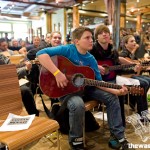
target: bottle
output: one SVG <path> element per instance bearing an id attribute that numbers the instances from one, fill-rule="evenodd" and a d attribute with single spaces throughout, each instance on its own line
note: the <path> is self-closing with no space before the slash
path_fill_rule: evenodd
<path id="1" fill-rule="evenodd" d="M 147 94 L 147 101 L 150 102 L 150 94 Z"/>

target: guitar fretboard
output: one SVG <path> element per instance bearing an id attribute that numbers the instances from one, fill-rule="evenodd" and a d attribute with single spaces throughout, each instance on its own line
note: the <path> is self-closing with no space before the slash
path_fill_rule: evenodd
<path id="1" fill-rule="evenodd" d="M 84 78 L 84 85 L 96 86 L 109 88 L 116 89 L 121 89 L 122 87 L 123 86 L 119 85 L 107 82 L 94 80 L 92 79 Z M 128 90 L 130 94 L 137 95 L 143 95 L 144 93 L 143 87 L 142 89 L 141 87 L 132 85 L 133 86 L 127 86 L 126 84 L 126 87 Z"/>
<path id="2" fill-rule="evenodd" d="M 117 89 L 121 89 L 122 87 L 122 86 L 115 84 L 102 81 L 99 81 L 90 79 L 84 78 L 84 85 L 97 86 L 110 88 Z"/>
<path id="3" fill-rule="evenodd" d="M 128 68 L 133 67 L 137 64 L 129 64 L 127 65 L 122 65 L 110 66 L 109 69 L 111 71 L 118 70 L 122 70 L 124 68 Z"/>

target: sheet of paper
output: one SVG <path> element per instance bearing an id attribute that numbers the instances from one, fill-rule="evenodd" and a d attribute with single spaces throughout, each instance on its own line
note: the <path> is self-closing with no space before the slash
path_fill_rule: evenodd
<path id="1" fill-rule="evenodd" d="M 21 86 L 29 82 L 28 80 L 22 78 L 20 79 L 19 80 L 19 85 Z"/>
<path id="2" fill-rule="evenodd" d="M 16 131 L 21 130 L 28 129 L 32 122 L 35 117 L 35 115 L 21 116 L 16 115 L 11 113 L 10 112 L 7 118 L 0 128 L 0 132 L 11 131 Z"/>
<path id="3" fill-rule="evenodd" d="M 98 112 L 94 114 L 94 117 L 97 119 L 103 120 L 103 112 Z M 104 121 L 107 121 L 107 115 L 108 114 L 104 113 Z"/>
<path id="4" fill-rule="evenodd" d="M 116 83 L 119 85 L 140 85 L 140 84 L 139 80 L 126 77 L 121 76 L 117 76 L 116 79 Z"/>

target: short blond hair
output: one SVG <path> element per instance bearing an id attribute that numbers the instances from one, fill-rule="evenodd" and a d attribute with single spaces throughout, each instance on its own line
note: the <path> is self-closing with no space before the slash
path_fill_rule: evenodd
<path id="1" fill-rule="evenodd" d="M 62 36 L 60 31 L 54 31 L 50 33 L 50 37 L 52 38 L 55 33 L 60 34 L 60 36 Z"/>
<path id="2" fill-rule="evenodd" d="M 92 30 L 89 28 L 88 27 L 80 26 L 81 27 L 77 27 L 72 33 L 72 41 L 75 41 L 73 40 L 78 39 L 79 40 L 85 31 L 88 31 L 92 33 Z"/>

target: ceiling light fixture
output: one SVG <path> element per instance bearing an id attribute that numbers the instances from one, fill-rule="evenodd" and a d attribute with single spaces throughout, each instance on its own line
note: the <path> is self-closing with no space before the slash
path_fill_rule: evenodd
<path id="1" fill-rule="evenodd" d="M 137 3 L 141 1 L 139 0 L 137 0 Z"/>
<path id="2" fill-rule="evenodd" d="M 134 9 L 132 7 L 131 12 L 134 12 Z"/>
<path id="3" fill-rule="evenodd" d="M 94 3 L 92 0 L 91 3 Z"/>

